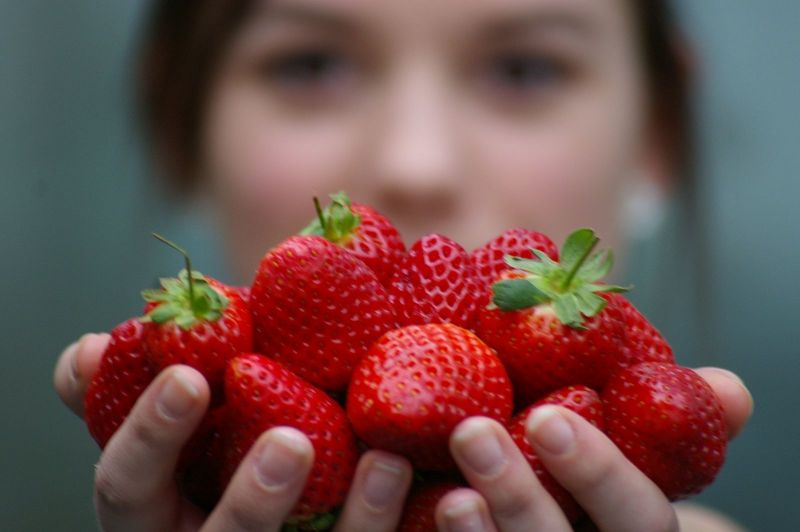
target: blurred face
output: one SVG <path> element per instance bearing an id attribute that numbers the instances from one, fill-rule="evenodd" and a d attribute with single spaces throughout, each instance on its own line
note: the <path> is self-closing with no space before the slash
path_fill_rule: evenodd
<path id="1" fill-rule="evenodd" d="M 595 228 L 608 247 L 620 244 L 621 200 L 633 176 L 642 175 L 645 146 L 645 93 L 634 22 L 626 0 L 274 0 L 261 2 L 240 29 L 225 56 L 213 88 L 205 128 L 203 169 L 219 206 L 225 238 L 241 278 L 248 279 L 266 249 L 302 228 L 314 215 L 311 198 L 344 189 L 354 200 L 375 206 L 396 224 L 409 243 L 428 232 L 442 232 L 471 249 L 508 228 L 520 226 L 545 232 L 560 242 L 571 230 L 584 225 Z"/>

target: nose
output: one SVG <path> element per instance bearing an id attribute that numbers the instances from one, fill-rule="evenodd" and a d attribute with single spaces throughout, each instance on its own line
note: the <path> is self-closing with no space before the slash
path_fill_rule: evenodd
<path id="1" fill-rule="evenodd" d="M 427 216 L 446 217 L 455 209 L 460 181 L 464 179 L 460 142 L 452 93 L 431 65 L 416 65 L 397 74 L 387 85 L 375 118 L 374 136 L 370 141 L 369 163 L 366 177 L 374 195 L 387 211 L 404 216 L 420 214 Z"/>

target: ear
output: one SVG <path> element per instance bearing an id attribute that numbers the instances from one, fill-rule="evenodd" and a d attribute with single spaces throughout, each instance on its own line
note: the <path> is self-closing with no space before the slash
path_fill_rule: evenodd
<path id="1" fill-rule="evenodd" d="M 666 197 L 672 193 L 681 179 L 680 171 L 679 150 L 675 144 L 674 134 L 667 134 L 656 123 L 649 126 L 643 144 L 636 180 L 641 181 L 646 181 L 645 185 L 660 190 Z M 637 187 L 643 183 L 631 183 Z"/>
<path id="2" fill-rule="evenodd" d="M 663 72 L 651 81 L 648 120 L 645 129 L 645 138 L 641 156 L 641 167 L 643 175 L 648 176 L 668 195 L 672 193 L 688 175 L 691 168 L 693 152 L 693 134 L 691 97 L 698 70 L 698 59 L 690 43 L 680 34 L 675 33 L 669 38 L 670 59 Z"/>

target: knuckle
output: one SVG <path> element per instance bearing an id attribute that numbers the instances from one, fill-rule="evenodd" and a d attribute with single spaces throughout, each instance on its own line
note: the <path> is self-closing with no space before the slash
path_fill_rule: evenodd
<path id="1" fill-rule="evenodd" d="M 655 532 L 678 532 L 680 528 L 676 513 L 675 512 L 670 505 L 666 505 L 661 511 L 651 512 L 648 513 L 647 522 L 643 523 L 643 530 L 651 530 Z"/>
<path id="2" fill-rule="evenodd" d="M 135 501 L 125 491 L 124 484 L 121 480 L 117 471 L 102 460 L 95 466 L 94 485 L 94 492 L 96 504 L 98 508 L 102 508 L 104 512 L 110 513 L 114 515 L 120 515 L 133 512 L 137 506 Z"/>
<path id="3" fill-rule="evenodd" d="M 263 530 L 269 524 L 267 519 L 262 515 L 264 511 L 259 512 L 256 506 L 245 500 L 237 499 L 230 501 L 226 512 L 227 517 L 226 522 L 230 523 L 232 528 L 236 530 L 251 531 Z"/>
<path id="4" fill-rule="evenodd" d="M 496 519 L 504 521 L 513 519 L 527 513 L 534 505 L 533 490 L 512 489 L 510 490 L 496 490 L 489 502 L 492 514 Z"/>
<path id="5" fill-rule="evenodd" d="M 147 449 L 158 449 L 163 446 L 165 431 L 159 424 L 143 415 L 135 415 L 131 417 L 130 435 L 133 442 L 138 446 Z"/>
<path id="6" fill-rule="evenodd" d="M 614 483 L 620 474 L 620 464 L 610 456 L 604 455 L 592 460 L 583 461 L 584 467 L 579 469 L 579 475 L 573 482 L 577 491 L 586 494 L 596 493 L 601 490 L 605 489 L 610 483 Z"/>

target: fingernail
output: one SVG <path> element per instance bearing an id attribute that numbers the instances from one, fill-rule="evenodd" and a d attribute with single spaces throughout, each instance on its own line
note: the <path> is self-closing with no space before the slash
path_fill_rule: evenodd
<path id="1" fill-rule="evenodd" d="M 177 420 L 189 413 L 199 397 L 199 391 L 182 370 L 174 370 L 162 387 L 158 397 L 157 407 L 162 416 L 171 420 Z"/>
<path id="2" fill-rule="evenodd" d="M 554 406 L 543 406 L 533 410 L 526 423 L 527 433 L 534 444 L 553 454 L 564 454 L 572 448 L 575 439 L 575 435 L 571 425 Z"/>
<path id="3" fill-rule="evenodd" d="M 292 430 L 277 429 L 270 432 L 258 458 L 256 471 L 258 479 L 265 487 L 274 490 L 285 487 L 297 477 L 307 458 L 304 451 L 307 447 L 306 443 L 301 438 L 299 434 Z"/>
<path id="4" fill-rule="evenodd" d="M 79 372 L 77 360 L 77 353 L 81 342 L 77 342 L 71 345 L 68 353 L 70 365 L 69 364 L 70 374 L 70 378 L 73 385 L 76 385 L 79 381 Z"/>
<path id="5" fill-rule="evenodd" d="M 473 500 L 466 500 L 446 510 L 444 514 L 445 524 L 447 532 L 478 532 L 484 530 L 483 520 L 477 503 Z"/>
<path id="6" fill-rule="evenodd" d="M 384 460 L 375 460 L 371 465 L 365 479 L 363 487 L 363 500 L 370 507 L 375 510 L 381 510 L 387 507 L 398 495 L 404 475 L 404 470 L 396 465 Z"/>
<path id="7" fill-rule="evenodd" d="M 454 436 L 454 446 L 468 466 L 481 476 L 490 477 L 497 475 L 508 462 L 495 432 L 489 424 L 482 420 L 468 420 Z"/>
<path id="8" fill-rule="evenodd" d="M 719 374 L 728 378 L 736 382 L 744 388 L 747 389 L 743 381 L 738 375 L 731 371 L 723 368 L 715 367 L 707 367 L 703 368 L 699 368 L 705 371 L 710 371 Z"/>
<path id="9" fill-rule="evenodd" d="M 91 333 L 86 333 L 76 342 L 70 347 L 70 377 L 75 385 L 80 381 L 80 372 L 78 362 L 78 353 L 85 348 L 87 343 L 91 341 L 91 340 L 98 335 Z"/>

